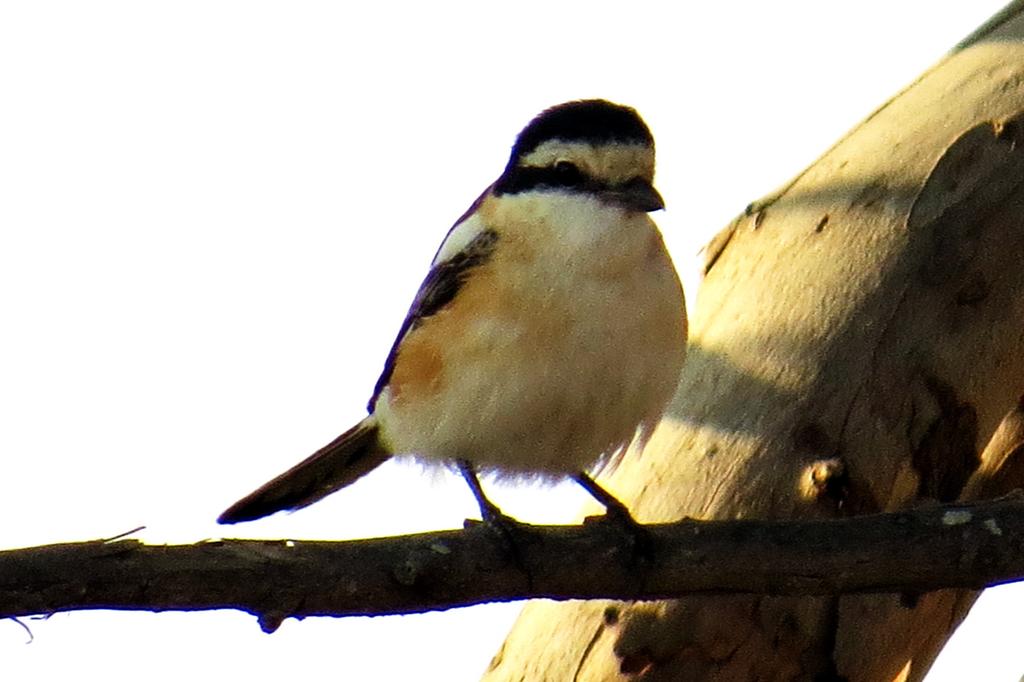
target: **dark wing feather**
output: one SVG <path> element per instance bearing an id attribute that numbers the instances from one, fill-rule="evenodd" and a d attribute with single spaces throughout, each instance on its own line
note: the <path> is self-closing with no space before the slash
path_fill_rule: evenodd
<path id="1" fill-rule="evenodd" d="M 285 509 L 294 510 L 307 506 L 348 485 L 386 461 L 392 455 L 379 443 L 376 422 L 367 418 L 298 464 L 234 504 L 218 518 L 218 523 L 227 524 L 254 520 Z"/>
<path id="2" fill-rule="evenodd" d="M 474 268 L 486 262 L 493 252 L 498 236 L 494 231 L 484 230 L 475 236 L 464 249 L 449 259 L 434 265 L 423 282 L 411 306 L 386 359 L 384 368 L 376 384 L 367 409 L 372 413 L 379 394 L 388 383 L 393 372 L 400 345 L 405 336 L 414 329 L 426 318 L 437 313 L 452 301 L 470 271 Z"/>

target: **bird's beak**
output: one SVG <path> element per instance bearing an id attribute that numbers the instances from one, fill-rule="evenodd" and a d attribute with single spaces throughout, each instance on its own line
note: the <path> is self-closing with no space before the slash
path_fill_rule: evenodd
<path id="1" fill-rule="evenodd" d="M 664 201 L 660 194 L 651 183 L 640 178 L 636 178 L 626 183 L 608 188 L 602 192 L 602 197 L 609 202 L 628 210 L 648 212 L 664 209 Z"/>

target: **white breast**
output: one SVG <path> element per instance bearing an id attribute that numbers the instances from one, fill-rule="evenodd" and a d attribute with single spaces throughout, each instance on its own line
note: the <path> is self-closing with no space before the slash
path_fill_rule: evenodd
<path id="1" fill-rule="evenodd" d="M 427 459 L 465 458 L 499 474 L 554 476 L 580 472 L 606 460 L 631 441 L 639 427 L 653 428 L 674 390 L 685 352 L 686 320 L 681 287 L 656 227 L 646 214 L 625 212 L 578 196 L 524 194 L 484 203 L 479 216 L 455 228 L 437 256 L 441 261 L 455 253 L 451 243 L 466 243 L 486 224 L 498 230 L 499 240 L 493 258 L 470 277 L 451 307 L 423 323 L 421 331 L 447 337 L 436 346 L 442 371 L 434 394 L 414 400 L 394 400 L 386 388 L 376 409 L 385 440 L 396 453 L 412 453 Z M 460 317 L 456 309 L 461 297 L 476 302 L 473 314 Z"/>

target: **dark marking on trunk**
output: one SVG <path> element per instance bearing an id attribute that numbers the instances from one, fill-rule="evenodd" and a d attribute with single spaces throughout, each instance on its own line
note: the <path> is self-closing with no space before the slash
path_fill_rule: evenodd
<path id="1" fill-rule="evenodd" d="M 977 450 L 978 422 L 975 408 L 969 403 L 961 402 L 952 386 L 933 376 L 925 376 L 924 381 L 926 387 L 938 406 L 940 414 L 930 425 L 912 455 L 912 464 L 920 478 L 917 493 L 919 497 L 934 499 L 943 502 L 955 501 L 969 478 L 981 463 Z"/>
<path id="2" fill-rule="evenodd" d="M 937 287 L 950 282 L 959 290 L 967 283 L 956 285 L 967 278 L 978 248 L 981 228 L 990 214 L 1002 208 L 1024 177 L 1024 134 L 1018 117 L 980 123 L 962 134 L 950 144 L 935 165 L 914 201 L 907 219 L 907 228 L 913 234 L 926 229 L 932 241 L 930 252 L 921 262 L 920 279 L 927 285 Z"/>
<path id="3" fill-rule="evenodd" d="M 974 272 L 968 276 L 966 281 L 957 293 L 955 299 L 957 304 L 961 306 L 973 306 L 985 300 L 990 294 L 992 287 L 990 282 L 979 272 Z"/>

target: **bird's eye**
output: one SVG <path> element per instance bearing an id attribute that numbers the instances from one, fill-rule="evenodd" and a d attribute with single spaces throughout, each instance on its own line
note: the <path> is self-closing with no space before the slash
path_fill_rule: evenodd
<path id="1" fill-rule="evenodd" d="M 579 185 L 583 179 L 583 175 L 578 167 L 571 162 L 564 160 L 559 160 L 554 165 L 554 175 L 558 185 L 569 187 Z"/>

